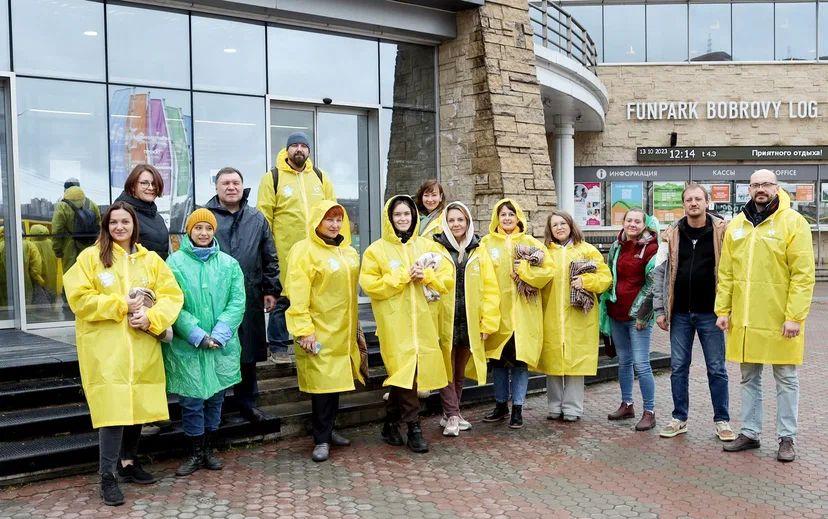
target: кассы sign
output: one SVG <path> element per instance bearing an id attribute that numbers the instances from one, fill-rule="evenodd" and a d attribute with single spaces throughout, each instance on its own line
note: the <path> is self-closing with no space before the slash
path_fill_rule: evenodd
<path id="1" fill-rule="evenodd" d="M 690 120 L 707 119 L 711 120 L 794 119 L 814 119 L 819 117 L 819 109 L 817 101 L 811 100 L 793 100 L 781 101 L 760 100 L 756 101 L 709 101 L 705 102 L 685 101 L 676 102 L 672 101 L 637 102 L 626 103 L 626 120 Z"/>

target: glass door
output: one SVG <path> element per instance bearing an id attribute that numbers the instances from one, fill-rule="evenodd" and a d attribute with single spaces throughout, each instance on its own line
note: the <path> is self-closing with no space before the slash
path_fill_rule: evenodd
<path id="1" fill-rule="evenodd" d="M 3 82 L 0 89 L 0 328 L 9 328 L 14 326 L 14 310 L 16 298 L 16 279 L 17 275 L 15 249 L 13 243 L 15 232 L 12 223 L 13 199 L 11 186 L 8 138 L 8 106 L 9 97 L 7 83 Z"/>
<path id="2" fill-rule="evenodd" d="M 273 106 L 270 113 L 271 153 L 272 161 L 284 147 L 288 136 L 292 133 L 300 131 L 306 133 L 312 144 L 311 157 L 315 166 L 324 172 L 332 182 L 338 202 L 345 207 L 352 225 L 352 246 L 360 252 L 369 244 L 368 224 L 369 218 L 369 183 L 368 113 L 364 110 L 341 109 L 322 106 Z"/>

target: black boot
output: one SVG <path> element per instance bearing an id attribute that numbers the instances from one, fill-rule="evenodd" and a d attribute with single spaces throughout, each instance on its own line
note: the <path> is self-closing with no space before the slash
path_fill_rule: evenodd
<path id="1" fill-rule="evenodd" d="M 214 455 L 213 446 L 214 448 L 214 432 L 206 432 L 203 453 L 202 466 L 210 470 L 222 470 L 223 466 L 223 461 Z"/>
<path id="2" fill-rule="evenodd" d="M 496 422 L 501 421 L 506 418 L 509 413 L 509 408 L 507 402 L 496 402 L 495 408 L 487 415 L 483 417 L 483 422 Z"/>
<path id="3" fill-rule="evenodd" d="M 523 422 L 522 413 L 522 405 L 513 405 L 512 410 L 511 416 L 509 424 L 509 428 L 516 429 L 520 429 L 524 426 Z"/>
<path id="4" fill-rule="evenodd" d="M 114 474 L 110 473 L 105 473 L 101 475 L 101 485 L 100 494 L 105 505 L 112 506 L 118 506 L 124 504 L 124 498 Z"/>
<path id="5" fill-rule="evenodd" d="M 199 436 L 189 437 L 191 443 L 190 448 L 190 456 L 177 468 L 176 473 L 177 476 L 186 476 L 193 473 L 202 467 L 204 455 L 204 435 Z"/>
<path id="6" fill-rule="evenodd" d="M 399 430 L 399 424 L 386 421 L 383 426 L 381 433 L 382 440 L 390 445 L 395 446 L 400 446 L 404 445 L 404 441 Z"/>
<path id="7" fill-rule="evenodd" d="M 410 450 L 416 453 L 426 453 L 429 449 L 428 445 L 422 435 L 422 430 L 419 422 L 408 422 L 407 445 Z"/>

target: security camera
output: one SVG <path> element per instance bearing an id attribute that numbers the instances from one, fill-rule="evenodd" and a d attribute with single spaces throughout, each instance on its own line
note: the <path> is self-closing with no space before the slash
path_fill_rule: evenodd
<path id="1" fill-rule="evenodd" d="M 323 100 L 322 100 L 325 105 L 329 105 L 332 104 L 332 100 L 333 99 L 325 97 L 327 98 L 323 98 Z"/>

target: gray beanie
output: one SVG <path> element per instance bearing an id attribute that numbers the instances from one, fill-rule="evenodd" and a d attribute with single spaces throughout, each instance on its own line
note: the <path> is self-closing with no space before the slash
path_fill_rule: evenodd
<path id="1" fill-rule="evenodd" d="M 308 138 L 306 134 L 302 132 L 296 132 L 289 135 L 286 144 L 286 148 L 294 144 L 303 144 L 310 148 L 311 146 Z"/>

